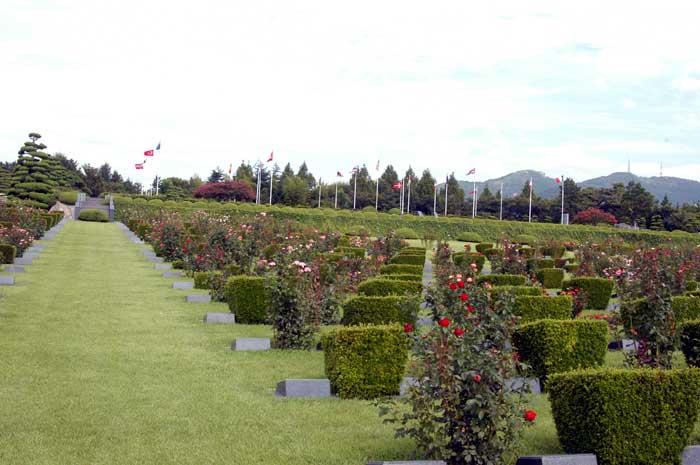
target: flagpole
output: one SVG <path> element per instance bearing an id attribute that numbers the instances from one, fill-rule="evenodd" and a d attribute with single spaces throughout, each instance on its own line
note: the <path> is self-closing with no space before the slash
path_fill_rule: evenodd
<path id="1" fill-rule="evenodd" d="M 272 205 L 272 200 L 273 186 L 274 170 L 271 170 L 270 175 L 270 188 L 269 205 Z"/>
<path id="2" fill-rule="evenodd" d="M 318 208 L 321 208 L 321 200 L 322 184 L 322 180 L 323 179 L 319 178 L 319 189 L 318 204 Z"/>
<path id="3" fill-rule="evenodd" d="M 411 189 L 411 179 L 409 175 L 408 182 L 408 196 L 406 213 L 409 214 L 410 214 L 410 207 Z"/>
<path id="4" fill-rule="evenodd" d="M 404 181 L 401 181 L 400 196 L 399 209 L 400 207 L 400 214 L 403 215 L 404 211 L 403 212 L 404 193 Z"/>
<path id="5" fill-rule="evenodd" d="M 445 218 L 447 216 L 448 206 L 447 204 L 448 200 L 448 187 L 449 177 L 450 176 L 446 177 L 445 192 L 445 205 L 444 214 Z"/>
<path id="6" fill-rule="evenodd" d="M 379 176 L 377 179 L 376 185 L 376 189 L 375 206 L 375 210 L 378 211 L 378 201 L 379 183 Z"/>
<path id="7" fill-rule="evenodd" d="M 530 180 L 529 188 L 530 186 L 529 199 L 529 218 L 528 220 L 531 224 L 532 216 L 532 193 L 533 189 L 532 182 L 532 177 Z"/>
<path id="8" fill-rule="evenodd" d="M 501 183 L 500 194 L 500 203 L 499 220 L 502 220 L 503 216 L 503 183 Z"/>
<path id="9" fill-rule="evenodd" d="M 561 197 L 561 224 L 564 224 L 564 177 L 562 174 L 561 181 L 561 192 L 562 196 Z"/>
<path id="10" fill-rule="evenodd" d="M 473 185 L 472 198 L 472 219 L 476 218 L 475 217 L 476 205 L 476 187 L 475 174 L 474 177 Z"/>
<path id="11" fill-rule="evenodd" d="M 478 216 L 478 193 L 475 187 L 474 196 L 474 217 Z"/>
<path id="12" fill-rule="evenodd" d="M 260 198 L 261 188 L 260 182 L 261 178 L 261 168 L 260 164 L 258 164 L 257 183 L 256 202 L 257 204 L 261 204 Z"/>
<path id="13" fill-rule="evenodd" d="M 338 183 L 336 179 L 335 188 L 335 195 L 334 208 L 337 209 L 337 201 L 338 187 Z"/>
<path id="14" fill-rule="evenodd" d="M 357 183 L 357 179 L 359 168 L 356 167 L 355 171 L 354 182 L 353 202 L 353 210 L 356 209 L 356 193 Z"/>
<path id="15" fill-rule="evenodd" d="M 436 200 L 437 202 L 437 186 L 435 183 L 433 187 L 434 195 L 434 203 L 433 214 L 436 218 L 438 216 L 436 207 L 437 205 Z"/>

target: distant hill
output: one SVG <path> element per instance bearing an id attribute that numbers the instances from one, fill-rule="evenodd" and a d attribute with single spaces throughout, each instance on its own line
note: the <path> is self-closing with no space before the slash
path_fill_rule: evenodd
<path id="1" fill-rule="evenodd" d="M 597 188 L 610 187 L 616 183 L 626 184 L 632 181 L 638 182 L 660 201 L 667 195 L 673 204 L 691 203 L 700 201 L 700 182 L 687 179 L 672 177 L 644 177 L 624 172 L 617 172 L 603 177 L 599 177 L 578 183 L 580 188 L 592 187 Z M 539 196 L 545 198 L 552 198 L 559 195 L 559 188 L 554 178 L 547 177 L 544 173 L 532 170 L 522 170 L 497 178 L 477 183 L 479 192 L 483 191 L 484 186 L 488 186 L 492 193 L 496 194 L 500 189 L 502 182 L 505 199 L 521 192 L 526 182 L 532 177 L 534 192 Z M 473 191 L 473 183 L 466 181 L 457 181 L 466 193 Z"/>

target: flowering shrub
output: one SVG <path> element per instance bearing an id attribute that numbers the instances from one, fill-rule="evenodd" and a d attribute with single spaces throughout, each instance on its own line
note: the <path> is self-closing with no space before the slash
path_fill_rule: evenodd
<path id="1" fill-rule="evenodd" d="M 21 256 L 24 251 L 32 245 L 33 238 L 29 230 L 18 227 L 6 228 L 0 227 L 0 244 L 10 245 L 15 246 L 18 256 Z"/>
<path id="2" fill-rule="evenodd" d="M 511 242 L 506 239 L 502 239 L 502 253 L 494 254 L 490 254 L 492 273 L 503 274 L 527 274 L 527 259 L 520 247 L 516 244 Z"/>
<path id="3" fill-rule="evenodd" d="M 255 200 L 255 193 L 249 183 L 237 181 L 226 181 L 222 182 L 210 183 L 203 184 L 196 189 L 193 193 L 194 197 L 199 198 L 213 199 L 221 201 L 251 201 Z"/>
<path id="4" fill-rule="evenodd" d="M 595 225 L 602 224 L 613 225 L 618 223 L 617 218 L 612 214 L 596 208 L 590 208 L 580 212 L 574 217 L 572 222 L 576 224 L 582 224 Z"/>

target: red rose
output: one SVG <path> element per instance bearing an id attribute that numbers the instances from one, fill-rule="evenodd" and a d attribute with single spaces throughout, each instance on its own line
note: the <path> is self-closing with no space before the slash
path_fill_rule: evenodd
<path id="1" fill-rule="evenodd" d="M 467 308 L 468 312 L 473 313 L 474 311 L 474 307 L 472 305 L 468 305 Z"/>
<path id="2" fill-rule="evenodd" d="M 465 285 L 464 281 L 461 280 L 457 282 L 457 286 L 460 288 L 464 288 L 465 286 Z"/>
<path id="3" fill-rule="evenodd" d="M 446 318 L 442 318 L 444 319 L 439 320 L 438 324 L 442 327 L 448 327 L 450 324 L 450 320 Z"/>
<path id="4" fill-rule="evenodd" d="M 595 317 L 595 319 L 599 320 L 601 317 L 601 315 L 600 314 L 596 314 Z"/>
<path id="5" fill-rule="evenodd" d="M 449 286 L 451 290 L 455 290 L 457 289 L 457 285 L 453 283 L 450 283 Z"/>
<path id="6" fill-rule="evenodd" d="M 525 413 L 524 417 L 526 421 L 531 422 L 532 422 L 536 419 L 537 415 L 537 413 L 531 410 L 527 410 Z"/>
<path id="7" fill-rule="evenodd" d="M 454 331 L 455 336 L 460 337 L 464 334 L 465 331 L 464 330 L 460 328 L 456 328 Z"/>
<path id="8" fill-rule="evenodd" d="M 408 323 L 404 325 L 404 333 L 408 333 L 412 331 L 413 329 L 413 325 L 409 323 Z"/>
<path id="9" fill-rule="evenodd" d="M 475 374 L 473 377 L 473 381 L 477 383 L 480 383 L 482 378 L 481 377 L 479 374 Z"/>
<path id="10" fill-rule="evenodd" d="M 183 247 L 182 249 L 183 253 L 187 253 L 188 251 L 187 247 Z"/>
<path id="11" fill-rule="evenodd" d="M 465 301 L 469 299 L 469 295 L 465 293 L 463 293 L 459 296 L 460 300 Z"/>

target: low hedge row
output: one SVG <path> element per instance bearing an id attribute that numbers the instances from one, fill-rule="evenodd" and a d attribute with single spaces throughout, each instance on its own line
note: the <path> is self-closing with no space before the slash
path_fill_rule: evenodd
<path id="1" fill-rule="evenodd" d="M 229 277 L 224 286 L 224 292 L 225 298 L 231 312 L 235 314 L 237 323 L 248 324 L 263 324 L 269 321 L 269 306 L 267 294 L 264 284 L 264 278 L 240 275 Z"/>
<path id="2" fill-rule="evenodd" d="M 525 323 L 543 319 L 564 320 L 571 320 L 573 309 L 573 300 L 571 296 L 546 296 L 542 295 L 534 296 L 521 296 L 515 296 L 514 313 L 521 317 L 521 323 Z"/>
<path id="3" fill-rule="evenodd" d="M 371 325 L 339 328 L 323 334 L 321 339 L 324 355 L 325 371 L 331 385 L 332 392 L 342 398 L 352 398 L 369 399 L 398 394 L 408 358 L 408 341 L 404 334 L 400 325 L 376 326 Z"/>
<path id="4" fill-rule="evenodd" d="M 14 245 L 4 244 L 0 244 L 0 264 L 11 264 L 13 263 L 17 253 L 17 249 Z"/>
<path id="5" fill-rule="evenodd" d="M 481 273 L 486 260 L 486 258 L 483 254 L 472 252 L 458 252 L 452 255 L 454 264 L 463 267 L 469 266 L 473 263 L 477 265 L 477 272 Z"/>
<path id="6" fill-rule="evenodd" d="M 482 236 L 478 233 L 467 231 L 457 233 L 456 238 L 457 241 L 466 242 L 479 243 L 483 242 Z"/>
<path id="7" fill-rule="evenodd" d="M 422 276 L 423 272 L 423 266 L 416 265 L 388 264 L 390 265 L 385 265 L 380 268 L 380 274 L 384 275 L 391 274 L 418 274 Z"/>
<path id="8" fill-rule="evenodd" d="M 422 291 L 422 283 L 418 281 L 405 281 L 389 279 L 384 279 L 380 277 L 366 280 L 358 285 L 358 293 L 371 296 L 401 295 L 408 294 L 420 294 Z"/>
<path id="9" fill-rule="evenodd" d="M 537 258 L 531 258 L 526 261 L 527 267 L 529 271 L 534 271 L 545 268 L 555 268 L 555 259 Z"/>
<path id="10" fill-rule="evenodd" d="M 499 300 L 503 296 L 507 294 L 514 296 L 542 296 L 543 292 L 541 288 L 534 287 L 530 286 L 497 286 L 488 290 L 493 300 Z"/>
<path id="11" fill-rule="evenodd" d="M 513 343 L 524 361 L 531 367 L 533 374 L 539 378 L 544 385 L 549 375 L 581 368 L 589 368 L 603 365 L 607 349 L 608 342 L 607 338 L 608 330 L 607 322 L 603 321 L 571 320 L 566 321 L 547 319 L 525 324 L 516 330 L 513 336 Z"/>
<path id="12" fill-rule="evenodd" d="M 424 266 L 425 260 L 425 254 L 419 255 L 402 254 L 398 254 L 390 259 L 389 263 L 392 264 L 413 265 L 416 266 Z"/>
<path id="13" fill-rule="evenodd" d="M 88 209 L 84 210 L 81 210 L 78 219 L 82 221 L 95 222 L 108 222 L 109 220 L 108 215 L 104 211 L 95 209 Z"/>
<path id="14" fill-rule="evenodd" d="M 535 275 L 538 281 L 542 284 L 544 288 L 549 289 L 561 289 L 564 278 L 564 271 L 559 268 L 544 268 L 538 270 Z"/>
<path id="15" fill-rule="evenodd" d="M 578 277 L 564 281 L 561 285 L 563 289 L 581 289 L 588 295 L 588 308 L 598 310 L 605 310 L 609 303 L 614 285 L 614 281 L 604 278 Z"/>
<path id="16" fill-rule="evenodd" d="M 485 254 L 490 250 L 494 249 L 494 244 L 490 242 L 481 242 L 483 243 L 478 243 L 475 247 L 476 251 L 480 253 Z"/>
<path id="17" fill-rule="evenodd" d="M 359 247 L 339 247 L 337 251 L 344 256 L 355 258 L 364 258 L 366 254 L 366 249 Z"/>
<path id="18" fill-rule="evenodd" d="M 342 304 L 343 314 L 340 324 L 352 326 L 353 325 L 374 324 L 379 325 L 393 323 L 410 323 L 415 324 L 419 307 L 416 300 L 404 297 L 391 295 L 387 296 L 364 296 L 360 295 L 351 297 Z"/>
<path id="19" fill-rule="evenodd" d="M 383 279 L 387 279 L 405 281 L 411 281 L 422 282 L 422 275 L 414 274 L 385 274 L 380 276 Z"/>
<path id="20" fill-rule="evenodd" d="M 629 329 L 638 326 L 641 322 L 646 321 L 653 317 L 654 311 L 645 299 L 637 299 L 632 301 L 622 303 L 620 310 L 620 314 L 624 328 Z M 700 319 L 700 297 L 694 296 L 675 296 L 671 298 L 671 303 L 674 315 L 674 321 L 677 326 L 686 321 Z"/>
<path id="21" fill-rule="evenodd" d="M 527 282 L 527 277 L 523 275 L 507 274 L 494 274 L 490 275 L 480 276 L 477 280 L 478 284 L 484 283 L 488 283 L 493 286 L 524 286 Z"/>
<path id="22" fill-rule="evenodd" d="M 194 272 L 193 276 L 194 280 L 194 287 L 197 289 L 212 289 L 212 285 L 214 280 L 220 279 L 223 274 L 221 271 L 213 271 L 209 272 Z"/>
<path id="23" fill-rule="evenodd" d="M 549 378 L 548 389 L 554 419 L 560 442 L 566 453 L 595 453 L 600 465 L 679 465 L 681 453 L 688 444 L 700 407 L 700 370 L 694 368 L 684 370 L 610 369 L 584 370 L 554 375 Z"/>

